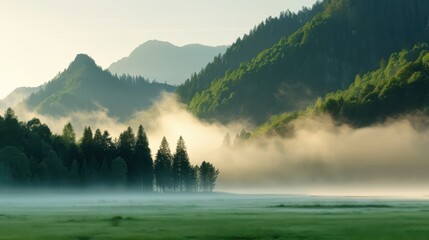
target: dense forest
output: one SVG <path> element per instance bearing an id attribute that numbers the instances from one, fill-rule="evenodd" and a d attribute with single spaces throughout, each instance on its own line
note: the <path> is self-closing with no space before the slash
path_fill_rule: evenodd
<path id="1" fill-rule="evenodd" d="M 286 113 L 274 116 L 268 121 L 257 128 L 254 132 L 255 135 L 266 134 L 272 135 L 273 134 L 284 136 L 290 134 L 292 129 L 289 123 L 294 120 L 300 117 L 309 117 L 327 113 L 337 122 L 341 124 L 345 123 L 355 127 L 362 127 L 377 123 L 383 122 L 389 118 L 395 118 L 409 114 L 428 114 L 429 100 L 429 48 L 428 44 L 419 44 L 410 49 L 406 49 L 391 55 L 388 61 L 381 60 L 379 69 L 367 73 L 363 75 L 357 75 L 353 84 L 350 85 L 348 89 L 329 93 L 323 98 L 319 98 L 314 105 L 305 111 Z"/>
<path id="2" fill-rule="evenodd" d="M 198 166 L 191 166 L 184 140 L 180 136 L 174 155 L 170 149 L 167 140 L 163 138 L 159 149 L 153 160 L 146 133 L 140 124 L 136 135 L 130 126 L 121 134 L 117 140 L 113 140 L 108 131 L 103 132 L 98 129 L 93 133 L 91 127 L 86 127 L 80 140 L 76 142 L 76 133 L 70 123 L 65 126 L 61 135 L 53 134 L 47 125 L 41 123 L 39 119 L 33 119 L 27 122 L 20 122 L 12 109 L 9 108 L 0 119 L 0 187 L 35 187 L 89 187 L 93 186 L 116 187 L 125 187 L 150 192 L 154 191 L 163 192 L 210 192 L 214 189 L 219 172 L 210 162 L 203 162 Z"/>
<path id="3" fill-rule="evenodd" d="M 362 76 L 358 75 L 352 85 L 346 90 L 333 93 L 327 95 L 324 101 L 319 100 L 316 104 L 315 108 L 316 110 L 329 113 L 336 120 L 356 126 L 365 126 L 377 122 L 383 122 L 386 118 L 395 116 L 399 114 L 415 113 L 417 111 L 425 112 L 429 106 L 429 48 L 427 44 L 420 44 L 409 50 L 404 50 L 398 53 L 392 54 L 388 61 L 382 61 L 378 70 L 366 74 Z"/>
<path id="4" fill-rule="evenodd" d="M 319 97 L 338 89 L 344 89 L 351 84 L 355 76 L 366 72 L 378 66 L 380 59 L 387 59 L 391 53 L 429 40 L 428 28 L 429 10 L 429 2 L 424 0 L 396 1 L 386 0 L 375 1 L 353 0 L 328 0 L 314 7 L 318 10 L 322 5 L 322 10 L 294 32 L 286 35 L 276 43 L 262 51 L 248 61 L 242 61 L 238 67 L 232 66 L 225 74 L 215 75 L 211 78 L 195 80 L 180 86 L 177 91 L 189 105 L 190 110 L 202 118 L 226 121 L 241 118 L 252 120 L 257 123 L 266 121 L 271 115 L 286 111 L 294 111 L 306 107 Z M 266 22 L 265 28 L 270 28 L 270 22 Z M 210 70 L 209 64 L 202 72 Z M 236 42 L 235 47 L 245 43 Z"/>
<path id="5" fill-rule="evenodd" d="M 165 83 L 151 82 L 140 76 L 135 77 L 127 75 L 123 75 L 119 77 L 111 74 L 108 70 L 103 70 L 88 56 L 84 54 L 78 54 L 70 66 L 49 82 L 39 91 L 29 97 L 25 102 L 28 108 L 42 114 L 54 116 L 64 116 L 72 112 L 92 111 L 108 109 L 108 115 L 122 120 L 126 120 L 132 116 L 134 112 L 149 108 L 162 92 L 172 92 L 176 88 Z"/>
<path id="6" fill-rule="evenodd" d="M 193 74 L 186 82 L 177 88 L 177 92 L 182 99 L 187 103 L 191 101 L 195 94 L 199 93 L 208 88 L 213 81 L 224 76 L 226 72 L 235 69 L 258 55 L 263 50 L 272 46 L 282 38 L 290 35 L 301 27 L 323 9 L 321 3 L 317 3 L 311 8 L 304 8 L 297 13 L 287 11 L 283 12 L 277 17 L 269 17 L 263 22 L 256 26 L 247 34 L 239 38 L 226 50 L 225 54 L 216 56 L 217 57 L 198 73 Z"/>

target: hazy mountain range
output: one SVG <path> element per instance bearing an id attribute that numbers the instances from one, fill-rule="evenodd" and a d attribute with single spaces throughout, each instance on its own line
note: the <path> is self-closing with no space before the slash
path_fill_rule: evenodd
<path id="1" fill-rule="evenodd" d="M 175 85 L 183 83 L 186 79 L 190 77 L 192 73 L 200 71 L 202 68 L 216 56 L 224 53 L 227 47 L 225 46 L 212 47 L 199 44 L 191 44 L 179 47 L 167 42 L 155 40 L 151 40 L 144 43 L 138 47 L 127 57 L 121 59 L 113 64 L 108 68 L 112 73 L 120 75 L 123 74 L 142 76 L 150 80 L 155 79 L 159 82 L 171 84 Z"/>
<path id="2" fill-rule="evenodd" d="M 413 80 L 418 82 L 420 91 L 426 91 L 426 55 L 429 38 L 429 2 L 424 0 L 397 1 L 325 0 L 297 13 L 282 12 L 279 17 L 270 17 L 228 47 L 207 47 L 200 45 L 175 46 L 169 43 L 158 41 L 150 41 L 141 45 L 129 56 L 111 65 L 108 70 L 103 70 L 88 56 L 79 54 L 66 70 L 52 80 L 41 90 L 29 97 L 26 102 L 30 108 L 44 114 L 55 115 L 65 115 L 73 111 L 90 111 L 104 109 L 112 116 L 127 120 L 135 111 L 147 109 L 163 91 L 172 92 L 176 87 L 163 83 L 187 80 L 177 88 L 176 92 L 191 111 L 200 118 L 227 122 L 239 119 L 246 119 L 261 125 L 258 132 L 284 132 L 282 126 L 300 115 L 309 113 L 302 109 L 309 109 L 313 112 L 327 112 L 337 120 L 357 126 L 367 125 L 403 113 L 426 109 L 426 96 L 408 89 L 415 87 Z M 389 89 L 396 83 L 400 83 L 396 90 L 410 92 L 404 95 L 390 93 Z M 190 68 L 198 63 L 205 67 L 197 73 Z M 118 76 L 109 72 L 123 73 L 133 75 L 143 75 L 143 77 Z M 389 111 L 381 110 L 389 104 Z M 159 82 L 149 82 L 153 77 Z M 421 65 L 412 65 L 420 61 Z M 414 74 L 422 74 L 422 78 Z"/>
<path id="3" fill-rule="evenodd" d="M 14 107 L 32 94 L 40 90 L 43 86 L 44 85 L 37 87 L 20 87 L 16 89 L 6 96 L 4 99 L 0 100 L 0 108 L 10 107 Z"/>
<path id="4" fill-rule="evenodd" d="M 132 77 L 128 76 L 118 77 L 96 65 L 93 59 L 84 54 L 78 54 L 75 59 L 71 62 L 68 68 L 52 80 L 48 82 L 44 88 L 30 96 L 25 102 L 29 109 L 34 110 L 42 114 L 54 116 L 65 116 L 72 112 L 105 110 L 111 116 L 123 120 L 131 117 L 134 112 L 139 110 L 143 110 L 151 106 L 153 102 L 160 96 L 161 92 L 170 92 L 174 91 L 175 87 L 164 83 L 150 82 L 142 77 Z"/>

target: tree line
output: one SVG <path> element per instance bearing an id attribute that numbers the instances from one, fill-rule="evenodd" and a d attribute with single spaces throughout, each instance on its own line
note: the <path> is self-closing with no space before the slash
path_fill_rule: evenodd
<path id="1" fill-rule="evenodd" d="M 119 135 L 118 139 L 113 139 L 109 132 L 98 129 L 93 132 L 90 127 L 85 127 L 81 139 L 77 140 L 73 126 L 69 123 L 65 125 L 61 134 L 53 134 L 49 127 L 36 118 L 26 122 L 20 122 L 12 109 L 10 107 L 0 119 L 0 186 L 35 186 L 52 187 L 75 186 L 83 187 L 94 186 L 125 187 L 150 192 L 154 191 L 163 192 L 210 192 L 214 189 L 219 172 L 213 164 L 204 161 L 199 165 L 193 166 L 190 162 L 184 139 L 180 137 L 177 143 L 176 152 L 172 153 L 165 137 L 163 138 L 160 147 L 153 159 L 147 136 L 142 125 L 140 125 L 136 135 L 130 126 Z"/>

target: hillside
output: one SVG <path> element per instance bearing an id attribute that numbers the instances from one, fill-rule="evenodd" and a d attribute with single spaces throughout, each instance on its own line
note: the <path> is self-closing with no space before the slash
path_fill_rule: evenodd
<path id="1" fill-rule="evenodd" d="M 282 38 L 290 35 L 301 27 L 314 16 L 323 10 L 322 4 L 317 3 L 310 9 L 304 8 L 296 14 L 289 11 L 282 12 L 278 17 L 269 17 L 263 22 L 253 28 L 249 33 L 238 39 L 226 50 L 225 54 L 216 57 L 199 72 L 194 74 L 183 84 L 178 87 L 177 92 L 183 101 L 189 103 L 194 95 L 208 88 L 213 81 L 225 75 L 227 71 L 235 69 L 241 64 L 247 62 L 259 54 L 263 50 L 272 46 Z"/>
<path id="2" fill-rule="evenodd" d="M 363 75 L 357 75 L 354 82 L 347 89 L 329 93 L 322 99 L 318 99 L 315 104 L 304 112 L 288 113 L 274 116 L 268 121 L 257 128 L 254 132 L 256 135 L 263 134 L 275 134 L 283 136 L 287 135 L 291 129 L 288 123 L 301 116 L 314 116 L 327 113 L 338 123 L 345 123 L 355 127 L 362 127 L 382 122 L 389 118 L 395 118 L 409 114 L 427 114 L 429 105 L 429 48 L 428 44 L 420 44 L 409 50 L 403 50 L 397 53 L 392 54 L 387 62 L 383 63 L 379 69 L 369 72 Z"/>
<path id="3" fill-rule="evenodd" d="M 93 111 L 102 109 L 106 109 L 109 115 L 123 120 L 129 118 L 135 111 L 145 109 L 151 106 L 152 102 L 164 91 L 170 92 L 174 91 L 174 87 L 166 84 L 154 82 L 150 82 L 141 77 L 132 78 L 134 77 L 124 76 L 120 78 L 113 75 L 108 71 L 101 68 L 88 56 L 80 53 L 69 66 L 66 70 L 61 73 L 47 84 L 43 89 L 36 93 L 31 95 L 25 102 L 29 108 L 43 114 L 58 116 L 63 116 L 75 111 Z"/>
<path id="4" fill-rule="evenodd" d="M 17 88 L 0 101 L 0 108 L 1 108 L 13 107 L 24 100 L 32 94 L 40 90 L 43 86 L 38 86 L 40 87 L 21 87 Z"/>
<path id="5" fill-rule="evenodd" d="M 197 44 L 192 44 L 181 47 L 179 47 L 167 42 L 152 40 L 144 43 L 138 47 L 127 57 L 121 59 L 113 64 L 108 68 L 112 73 L 119 75 L 126 74 L 134 76 L 144 76 L 149 79 L 155 79 L 159 82 L 177 85 L 183 83 L 186 79 L 190 77 L 192 73 L 197 72 L 216 56 L 224 53 L 227 47 L 223 46 L 214 47 Z"/>
<path id="6" fill-rule="evenodd" d="M 379 66 L 381 59 L 386 59 L 393 52 L 412 47 L 415 43 L 428 41 L 429 2 L 422 0 L 400 1 L 383 0 L 379 1 L 347 0 L 328 0 L 323 3 L 323 12 L 319 13 L 290 36 L 286 36 L 270 48 L 262 51 L 253 59 L 242 64 L 234 70 L 229 71 L 223 76 L 211 82 L 210 87 L 194 95 L 189 103 L 189 108 L 200 117 L 208 119 L 216 119 L 226 121 L 239 118 L 249 119 L 257 123 L 263 122 L 274 114 L 286 111 L 292 111 L 301 109 L 328 92 L 346 88 L 353 80 L 357 74 L 366 72 Z"/>

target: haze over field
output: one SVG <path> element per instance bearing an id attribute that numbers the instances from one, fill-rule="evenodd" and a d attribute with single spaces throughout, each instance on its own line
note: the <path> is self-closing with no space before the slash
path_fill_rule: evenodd
<path id="1" fill-rule="evenodd" d="M 148 111 L 138 112 L 128 122 L 122 123 L 103 112 L 76 112 L 67 117 L 59 118 L 44 116 L 24 109 L 17 109 L 17 114 L 20 120 L 29 120 L 35 116 L 52 128 L 54 132 L 61 133 L 64 125 L 71 121 L 80 139 L 84 127 L 90 125 L 92 129 L 107 129 L 115 138 L 130 125 L 135 130 L 140 123 L 145 127 L 153 155 L 158 148 L 164 135 L 173 147 L 180 135 L 184 137 L 192 165 L 205 161 L 210 161 L 218 167 L 221 173 L 218 180 L 217 191 L 253 193 L 294 193 L 327 195 L 409 196 L 420 197 L 429 194 L 426 187 L 429 182 L 427 155 L 429 155 L 429 118 L 422 116 L 408 116 L 366 128 L 354 129 L 346 125 L 336 125 L 329 116 L 297 120 L 292 123 L 294 130 L 293 137 L 288 138 L 272 137 L 263 137 L 230 147 L 223 146 L 224 136 L 229 132 L 233 137 L 243 129 L 252 129 L 252 125 L 243 120 L 226 125 L 201 121 L 190 113 L 183 104 L 179 103 L 174 95 L 167 94 Z"/>

